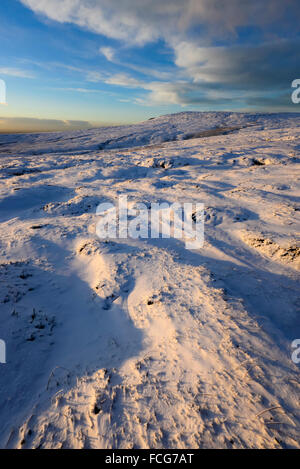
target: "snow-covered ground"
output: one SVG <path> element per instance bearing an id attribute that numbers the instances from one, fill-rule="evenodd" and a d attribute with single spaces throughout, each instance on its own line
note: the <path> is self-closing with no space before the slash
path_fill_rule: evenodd
<path id="1" fill-rule="evenodd" d="M 0 339 L 6 340 L 7 364 L 0 364 L 0 447 L 11 448 L 293 448 L 300 448 L 299 367 L 291 360 L 291 341 L 300 338 L 299 303 L 299 194 L 300 114 L 182 113 L 161 117 L 136 125 L 62 133 L 0 136 L 0 228 Z M 200 202 L 205 204 L 205 243 L 203 248 L 190 252 L 179 239 L 120 239 L 100 241 L 95 233 L 97 205 L 104 201 L 117 202 L 118 195 L 127 195 L 130 202 Z"/>

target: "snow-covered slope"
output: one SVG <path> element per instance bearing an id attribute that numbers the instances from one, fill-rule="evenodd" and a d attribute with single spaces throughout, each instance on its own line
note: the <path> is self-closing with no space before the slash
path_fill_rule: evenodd
<path id="1" fill-rule="evenodd" d="M 161 117 L 136 125 L 66 133 L 0 136 L 0 277 L 0 336 L 7 344 L 7 363 L 0 366 L 0 446 L 23 448 L 128 448 L 257 447 L 262 448 L 299 447 L 299 367 L 291 360 L 291 341 L 300 338 L 299 303 L 299 182 L 300 116 L 295 114 L 181 113 Z M 189 252 L 178 239 L 118 239 L 102 242 L 95 234 L 96 206 L 103 201 L 117 202 L 118 195 L 127 195 L 130 202 L 200 202 L 205 204 L 205 243 L 202 249 Z"/>
<path id="2" fill-rule="evenodd" d="M 281 128 L 300 125 L 300 114 L 267 114 L 223 112 L 183 112 L 181 113 L 158 117 L 135 125 L 108 127 L 64 133 L 60 132 L 14 135 L 0 135 L 0 145 L 1 153 L 16 153 L 26 155 L 50 153 L 58 151 L 71 152 L 76 152 L 107 149 L 129 148 L 137 146 L 158 144 L 174 140 L 181 140 L 202 132 L 221 129 L 227 130 L 254 125 L 258 128 L 263 129 Z"/>

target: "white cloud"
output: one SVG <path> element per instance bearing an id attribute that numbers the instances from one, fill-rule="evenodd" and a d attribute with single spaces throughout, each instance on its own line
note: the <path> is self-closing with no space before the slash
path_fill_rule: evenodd
<path id="1" fill-rule="evenodd" d="M 116 74 L 110 76 L 104 80 L 107 84 L 120 86 L 128 88 L 143 88 L 145 87 L 145 83 L 141 81 L 129 76 L 125 74 L 119 73 L 121 74 Z"/>
<path id="2" fill-rule="evenodd" d="M 154 67 L 147 76 L 147 69 L 151 68 L 148 63 L 143 67 L 129 63 L 118 62 L 115 57 L 115 50 L 110 47 L 102 47 L 99 51 L 111 62 L 145 75 L 145 81 L 141 81 L 122 73 L 110 76 L 96 71 L 85 72 L 88 81 L 144 90 L 149 95 L 144 99 L 149 103 L 162 104 L 167 103 L 184 105 L 213 101 L 222 88 L 227 97 L 233 89 L 246 91 L 250 88 L 260 90 L 272 85 L 279 88 L 290 82 L 289 75 L 296 76 L 299 62 L 299 45 L 279 38 L 298 31 L 298 24 L 300 13 L 300 4 L 299 0 L 228 0 L 130 0 L 19 0 L 37 13 L 56 21 L 72 23 L 88 30 L 122 42 L 123 46 L 142 45 L 160 39 L 174 52 L 174 64 L 178 67 L 176 73 L 170 72 L 164 75 L 162 70 Z M 245 44 L 241 47 L 237 45 L 240 31 L 250 26 L 250 30 L 260 31 L 260 44 L 251 46 Z M 151 75 L 159 81 L 146 82 Z M 216 40 L 226 45 L 220 47 L 215 47 Z M 284 67 L 278 67 L 280 60 Z"/>
<path id="3" fill-rule="evenodd" d="M 78 88 L 74 88 L 68 87 L 70 88 L 55 88 L 56 90 L 65 91 L 75 92 L 82 93 L 100 93 L 103 91 L 94 89 Z"/>
<path id="4" fill-rule="evenodd" d="M 298 0 L 263 0 L 242 1 L 238 0 L 226 0 L 222 8 L 221 0 L 121 0 L 20 0 L 24 4 L 36 12 L 56 21 L 73 23 L 97 33 L 116 39 L 120 39 L 130 43 L 143 44 L 161 37 L 170 43 L 186 39 L 187 34 L 195 25 L 200 36 L 202 31 L 210 29 L 210 33 L 215 36 L 230 32 L 234 32 L 237 27 L 248 25 L 268 26 L 279 20 L 283 26 L 288 22 L 291 27 L 298 28 L 297 18 L 300 8 Z"/>
<path id="5" fill-rule="evenodd" d="M 128 75 L 124 74 L 116 74 L 112 75 L 105 79 L 105 83 L 108 84 L 127 88 L 140 89 L 145 91 L 148 93 L 145 99 L 141 98 L 137 98 L 136 102 L 140 104 L 152 105 L 161 104 L 177 104 L 184 105 L 184 100 L 180 98 L 179 92 L 183 84 L 184 83 L 179 83 L 161 82 L 157 81 L 149 82 L 138 80 Z"/>
<path id="6" fill-rule="evenodd" d="M 32 79 L 30 78 L 35 78 L 35 77 L 32 73 L 22 69 L 16 68 L 4 67 L 0 67 L 0 75 L 12 76 L 13 77 L 27 78 Z"/>
<path id="7" fill-rule="evenodd" d="M 153 82 L 146 85 L 144 88 L 150 92 L 145 102 L 147 104 L 155 105 L 156 104 L 170 104 L 185 105 L 184 101 L 180 96 L 180 90 L 182 90 L 182 83 L 173 84 L 171 83 L 167 83 Z"/>
<path id="8" fill-rule="evenodd" d="M 101 72 L 95 71 L 88 71 L 82 70 L 80 71 L 86 74 L 86 80 L 90 82 L 95 83 L 100 82 L 104 80 L 104 76 Z"/>
<path id="9" fill-rule="evenodd" d="M 109 47 L 101 47 L 99 50 L 99 52 L 103 54 L 107 60 L 112 62 L 114 60 L 115 52 L 113 48 Z"/>
<path id="10" fill-rule="evenodd" d="M 93 32 L 101 34 L 111 38 L 119 39 L 134 43 L 143 44 L 153 39 L 154 34 L 157 38 L 159 36 L 154 33 L 152 26 L 143 15 L 142 3 L 145 8 L 145 0 L 139 1 L 141 2 L 125 0 L 121 2 L 114 0 L 20 0 L 27 6 L 37 13 L 46 15 L 50 19 L 60 22 L 67 22 L 76 24 Z M 147 8 L 149 12 L 149 1 Z"/>
<path id="11" fill-rule="evenodd" d="M 299 68 L 300 52 L 300 41 L 295 41 L 283 39 L 275 41 L 262 43 L 258 45 L 242 45 L 215 47 L 202 47 L 192 42 L 182 42 L 176 45 L 174 49 L 175 53 L 175 64 L 185 70 L 186 74 L 192 79 L 194 83 L 205 84 L 222 84 L 225 86 L 230 85 L 233 87 L 240 86 L 245 88 L 250 87 L 255 88 L 259 86 L 264 87 L 290 86 L 290 81 L 289 76 L 296 76 Z M 279 63 L 284 63 L 285 67 L 278 66 Z"/>
<path id="12" fill-rule="evenodd" d="M 2 132 L 20 132 L 43 131 L 70 130 L 74 130 L 88 128 L 92 127 L 91 123 L 87 121 L 67 120 L 45 119 L 32 118 L 16 117 L 0 117 L 1 129 Z"/>
<path id="13" fill-rule="evenodd" d="M 194 82 L 212 82 L 212 83 L 221 78 L 223 82 L 230 82 L 233 77 L 233 69 L 237 58 L 245 63 L 245 48 L 241 51 L 239 48 L 227 47 L 200 47 L 191 42 L 181 42 L 175 46 L 175 62 L 177 66 L 185 69 Z"/>

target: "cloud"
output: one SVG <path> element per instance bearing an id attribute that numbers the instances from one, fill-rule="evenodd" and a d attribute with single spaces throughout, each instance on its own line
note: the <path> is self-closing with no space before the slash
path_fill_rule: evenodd
<path id="1" fill-rule="evenodd" d="M 147 85 L 146 89 L 150 91 L 149 95 L 146 102 L 153 104 L 173 104 L 186 105 L 185 100 L 182 100 L 182 93 L 184 93 L 183 84 L 178 84 L 162 83 L 156 82 L 158 83 L 151 83 Z"/>
<path id="2" fill-rule="evenodd" d="M 300 47 L 298 36 L 299 32 L 300 0 L 248 0 L 116 0 L 19 0 L 38 14 L 62 23 L 73 23 L 80 27 L 115 40 L 119 40 L 125 47 L 141 46 L 154 41 L 162 40 L 167 47 L 174 62 L 174 72 L 163 73 L 160 66 L 145 67 L 126 62 L 122 63 L 116 59 L 115 49 L 108 47 L 101 47 L 99 51 L 114 65 L 122 66 L 145 76 L 143 81 L 124 73 L 110 75 L 101 72 L 91 71 L 86 73 L 87 80 L 93 82 L 104 82 L 109 85 L 119 86 L 140 90 L 136 102 L 151 104 L 170 104 L 183 105 L 228 103 L 244 105 L 247 99 L 251 102 L 269 102 L 276 103 L 276 99 L 280 100 L 275 90 L 286 91 L 290 86 L 291 81 L 299 75 Z M 157 81 L 150 81 L 150 76 L 155 77 Z M 268 94 L 273 90 L 273 95 Z"/>
<path id="3" fill-rule="evenodd" d="M 147 91 L 149 93 L 145 99 L 139 98 L 135 101 L 140 104 L 152 105 L 159 104 L 178 104 L 183 105 L 185 104 L 184 100 L 180 97 L 180 91 L 182 91 L 182 87 L 183 83 L 174 84 L 167 82 L 149 82 L 138 80 L 125 74 L 115 74 L 106 79 L 105 82 L 107 84 L 119 86 L 127 88 L 140 89 Z"/>
<path id="4" fill-rule="evenodd" d="M 257 108 L 257 107 L 266 109 L 264 108 L 275 110 L 287 110 L 291 111 L 292 110 L 297 112 L 297 107 L 291 103 L 291 91 L 285 91 L 280 93 L 279 93 L 274 96 L 266 94 L 264 95 L 255 95 L 246 97 L 245 101 L 247 106 L 251 106 Z"/>
<path id="5" fill-rule="evenodd" d="M 105 76 L 104 75 L 103 73 L 96 71 L 87 71 L 83 70 L 82 72 L 86 74 L 86 80 L 90 82 L 95 83 L 103 81 Z"/>
<path id="6" fill-rule="evenodd" d="M 294 76 L 298 76 L 300 59 L 300 40 L 279 40 L 274 42 L 268 42 L 257 45 L 214 47 L 199 47 L 195 44 L 190 42 L 183 42 L 176 45 L 175 50 L 175 62 L 177 66 L 185 69 L 188 76 L 192 78 L 194 82 L 203 83 L 210 83 L 221 84 L 241 89 L 246 89 L 289 87 L 290 83 Z"/>
<path id="7" fill-rule="evenodd" d="M 52 71 L 57 68 L 66 70 L 68 72 L 74 73 L 78 73 L 84 75 L 87 81 L 96 83 L 102 81 L 107 76 L 98 70 L 94 70 L 83 67 L 74 66 L 66 63 L 56 62 L 51 62 L 53 61 L 47 62 L 36 61 L 25 59 L 22 61 L 27 62 L 45 70 Z"/>
<path id="8" fill-rule="evenodd" d="M 114 85 L 137 89 L 142 95 L 134 99 L 135 104 L 150 106 L 162 105 L 199 106 L 211 109 L 225 108 L 230 109 L 233 105 L 239 109 L 244 109 L 250 106 L 256 109 L 261 109 L 272 108 L 280 110 L 295 110 L 291 102 L 291 96 L 290 85 L 285 89 L 279 89 L 276 93 L 272 88 L 260 89 L 252 89 L 245 84 L 245 85 L 235 89 L 229 84 L 217 83 L 202 83 L 182 81 L 172 82 L 145 82 L 133 79 L 130 83 L 130 77 L 126 76 L 119 77 L 113 76 L 105 82 Z"/>
<path id="9" fill-rule="evenodd" d="M 96 89 L 78 88 L 71 87 L 67 88 L 55 88 L 56 90 L 63 91 L 68 91 L 72 92 L 88 94 L 91 93 L 102 93 L 103 91 Z"/>
<path id="10" fill-rule="evenodd" d="M 114 60 L 115 52 L 113 48 L 111 47 L 101 47 L 99 50 L 99 52 L 103 54 L 107 60 L 112 62 Z"/>
<path id="11" fill-rule="evenodd" d="M 170 77 L 171 73 L 167 71 L 159 70 L 155 70 L 155 64 L 153 64 L 153 67 L 149 66 L 143 66 L 135 64 L 132 62 L 120 60 L 116 57 L 116 50 L 111 47 L 99 47 L 99 51 L 109 62 L 113 62 L 114 64 L 126 69 L 126 68 L 147 76 L 151 76 L 155 77 L 159 79 L 166 79 Z"/>
<path id="12" fill-rule="evenodd" d="M 137 103 L 148 105 L 166 105 L 170 104 L 183 106 L 194 105 L 200 105 L 205 106 L 209 105 L 218 106 L 227 105 L 233 102 L 233 94 L 231 90 L 227 92 L 223 90 L 217 91 L 204 88 L 196 83 L 190 83 L 181 81 L 179 82 L 169 83 L 153 82 L 144 85 L 144 89 L 149 93 L 144 99 L 138 98 Z M 243 103 L 243 97 L 242 93 L 235 93 L 234 100 L 239 103 Z"/>
<path id="13" fill-rule="evenodd" d="M 84 129 L 93 127 L 91 123 L 87 121 L 71 120 L 42 119 L 33 118 L 15 117 L 0 117 L 0 132 L 32 132 L 73 130 Z"/>
<path id="14" fill-rule="evenodd" d="M 32 74 L 32 73 L 22 69 L 16 68 L 4 67 L 0 67 L 0 75 L 10 76 L 15 77 L 23 78 L 27 78 L 31 79 L 36 77 Z"/>
<path id="15" fill-rule="evenodd" d="M 178 37 L 181 41 L 196 25 L 201 37 L 201 30 L 208 31 L 215 36 L 219 36 L 225 33 L 233 33 L 240 27 L 251 25 L 267 28 L 271 28 L 276 23 L 278 27 L 288 27 L 297 30 L 300 10 L 299 0 L 263 0 L 242 1 L 238 0 L 227 0 L 223 2 L 219 0 L 156 0 L 28 0 L 21 0 L 23 4 L 30 8 L 37 13 L 45 15 L 55 21 L 72 23 L 110 38 L 125 40 L 130 43 L 143 44 L 161 38 L 170 42 Z"/>
<path id="16" fill-rule="evenodd" d="M 120 86 L 128 88 L 142 88 L 146 86 L 147 85 L 143 82 L 127 75 L 125 74 L 119 73 L 121 74 L 115 74 L 110 76 L 103 81 L 107 84 Z"/>
<path id="17" fill-rule="evenodd" d="M 152 105 L 159 104 L 178 104 L 183 105 L 185 104 L 184 100 L 180 98 L 180 91 L 182 91 L 182 84 L 174 84 L 167 82 L 147 82 L 139 80 L 124 74 L 115 74 L 106 79 L 105 83 L 112 85 L 120 86 L 126 88 L 141 89 L 148 92 L 147 98 L 137 98 L 135 101 L 140 104 Z"/>

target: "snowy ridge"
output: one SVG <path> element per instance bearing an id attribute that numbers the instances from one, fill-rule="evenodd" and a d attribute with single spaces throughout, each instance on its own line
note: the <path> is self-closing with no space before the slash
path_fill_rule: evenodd
<path id="1" fill-rule="evenodd" d="M 291 113 L 281 114 L 241 113 L 232 112 L 184 112 L 158 117 L 138 124 L 126 126 L 106 127 L 80 131 L 42 133 L 32 134 L 0 135 L 0 155 L 18 151 L 18 154 L 37 154 L 55 152 L 62 150 L 66 152 L 76 152 L 103 149 L 115 149 L 163 143 L 174 140 L 182 140 L 195 134 L 211 130 L 226 128 L 245 127 L 253 125 L 266 128 L 280 128 L 291 125 L 299 125 L 300 115 Z"/>
<path id="2" fill-rule="evenodd" d="M 290 114 L 181 113 L 153 119 L 140 124 L 66 133 L 0 136 L 0 337 L 7 343 L 7 363 L 0 366 L 0 447 L 8 448 L 299 448 L 299 367 L 291 359 L 291 342 L 300 336 L 299 305 L 299 187 L 300 115 Z M 104 201 L 116 202 L 120 194 L 127 195 L 130 202 L 200 202 L 205 204 L 205 243 L 202 249 L 189 252 L 178 239 L 118 239 L 102 242 L 95 234 L 97 205 Z M 212 129 L 212 134 L 198 135 Z"/>

